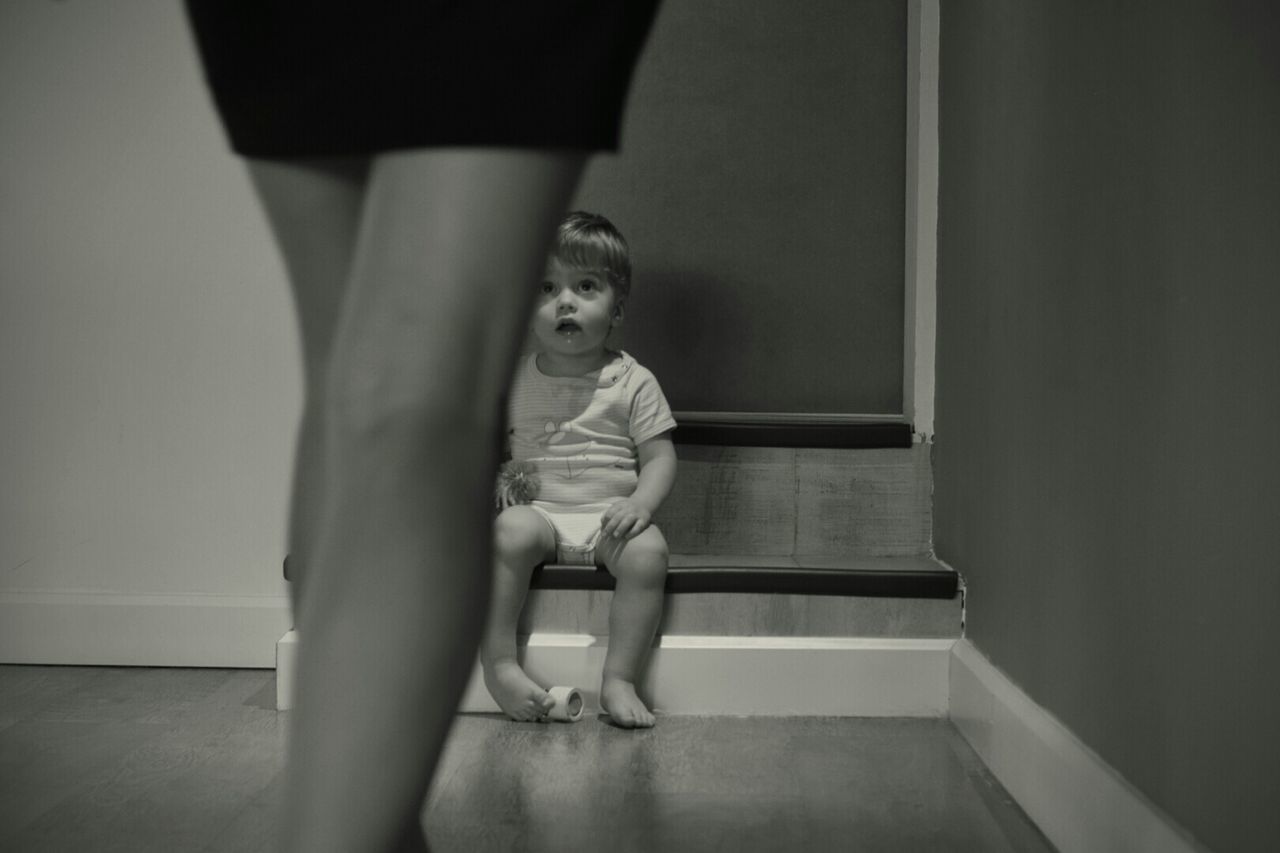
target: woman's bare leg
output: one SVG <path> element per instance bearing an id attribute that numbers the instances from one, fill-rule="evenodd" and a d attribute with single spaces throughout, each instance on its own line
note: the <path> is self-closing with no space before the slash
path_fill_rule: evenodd
<path id="1" fill-rule="evenodd" d="M 298 162 L 249 160 L 249 171 L 269 219 L 288 272 L 302 344 L 304 379 L 304 404 L 296 439 L 288 537 L 290 591 L 295 613 L 320 523 L 325 483 L 324 414 L 327 404 L 327 376 L 336 328 L 352 262 L 369 168 L 367 158 Z"/>
<path id="2" fill-rule="evenodd" d="M 292 722 L 283 841 L 289 851 L 384 851 L 414 840 L 423 797 L 473 661 L 485 614 L 491 567 L 490 493 L 496 466 L 501 407 L 549 240 L 575 186 L 584 159 L 580 154 L 490 149 L 408 151 L 379 156 L 372 167 L 350 277 L 331 360 L 327 405 L 325 508 L 298 610 L 298 695 Z"/>

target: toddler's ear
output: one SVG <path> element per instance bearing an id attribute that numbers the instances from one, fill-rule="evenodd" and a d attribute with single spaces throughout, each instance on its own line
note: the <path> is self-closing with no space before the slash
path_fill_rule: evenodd
<path id="1" fill-rule="evenodd" d="M 612 321 L 614 325 L 621 324 L 625 316 L 624 302 L 618 302 L 615 306 Z"/>

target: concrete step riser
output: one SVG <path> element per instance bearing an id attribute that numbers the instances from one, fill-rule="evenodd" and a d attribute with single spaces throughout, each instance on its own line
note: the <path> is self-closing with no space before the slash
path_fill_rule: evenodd
<path id="1" fill-rule="evenodd" d="M 680 472 L 673 492 L 655 518 L 675 554 L 828 555 L 897 556 L 930 552 L 932 536 L 931 509 L 932 485 L 928 449 L 923 446 L 900 449 L 812 449 L 679 446 Z"/>

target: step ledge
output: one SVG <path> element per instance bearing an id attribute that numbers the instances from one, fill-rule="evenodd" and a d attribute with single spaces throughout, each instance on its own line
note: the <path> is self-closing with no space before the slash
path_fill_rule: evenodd
<path id="1" fill-rule="evenodd" d="M 791 556 L 763 557 L 756 555 L 674 555 L 670 558 L 665 591 L 671 594 L 716 592 L 952 599 L 958 594 L 959 580 L 955 571 L 926 556 L 849 558 Z M 530 586 L 535 589 L 613 590 L 615 581 L 609 571 L 599 568 L 551 563 L 535 569 Z"/>
<path id="2" fill-rule="evenodd" d="M 669 635 L 657 637 L 654 647 L 665 649 L 733 649 L 882 650 L 949 650 L 956 641 L 951 638 L 834 637 L 790 636 L 774 635 L 762 636 L 710 635 Z M 522 647 L 577 648 L 607 647 L 609 637 L 584 634 L 538 632 L 518 637 L 518 645 Z"/>
<path id="3" fill-rule="evenodd" d="M 900 416 L 870 416 L 855 420 L 831 421 L 820 416 L 807 423 L 801 419 L 760 421 L 714 419 L 713 418 L 681 415 L 672 438 L 677 445 L 695 445 L 729 447 L 754 447 L 816 449 L 876 449 L 911 448 L 914 442 L 913 427 Z"/>

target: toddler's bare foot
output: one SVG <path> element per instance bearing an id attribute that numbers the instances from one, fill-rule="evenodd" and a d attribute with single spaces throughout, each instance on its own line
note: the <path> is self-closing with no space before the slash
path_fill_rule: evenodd
<path id="1" fill-rule="evenodd" d="M 545 715 L 554 705 L 554 700 L 548 692 L 532 681 L 514 660 L 502 660 L 483 666 L 484 680 L 488 691 L 503 711 L 512 719 L 518 721 L 534 721 Z"/>
<path id="2" fill-rule="evenodd" d="M 606 676 L 603 680 L 600 699 L 602 708 L 609 714 L 615 724 L 625 728 L 641 728 L 652 727 L 655 723 L 655 717 L 636 694 L 634 684 L 619 678 Z"/>

